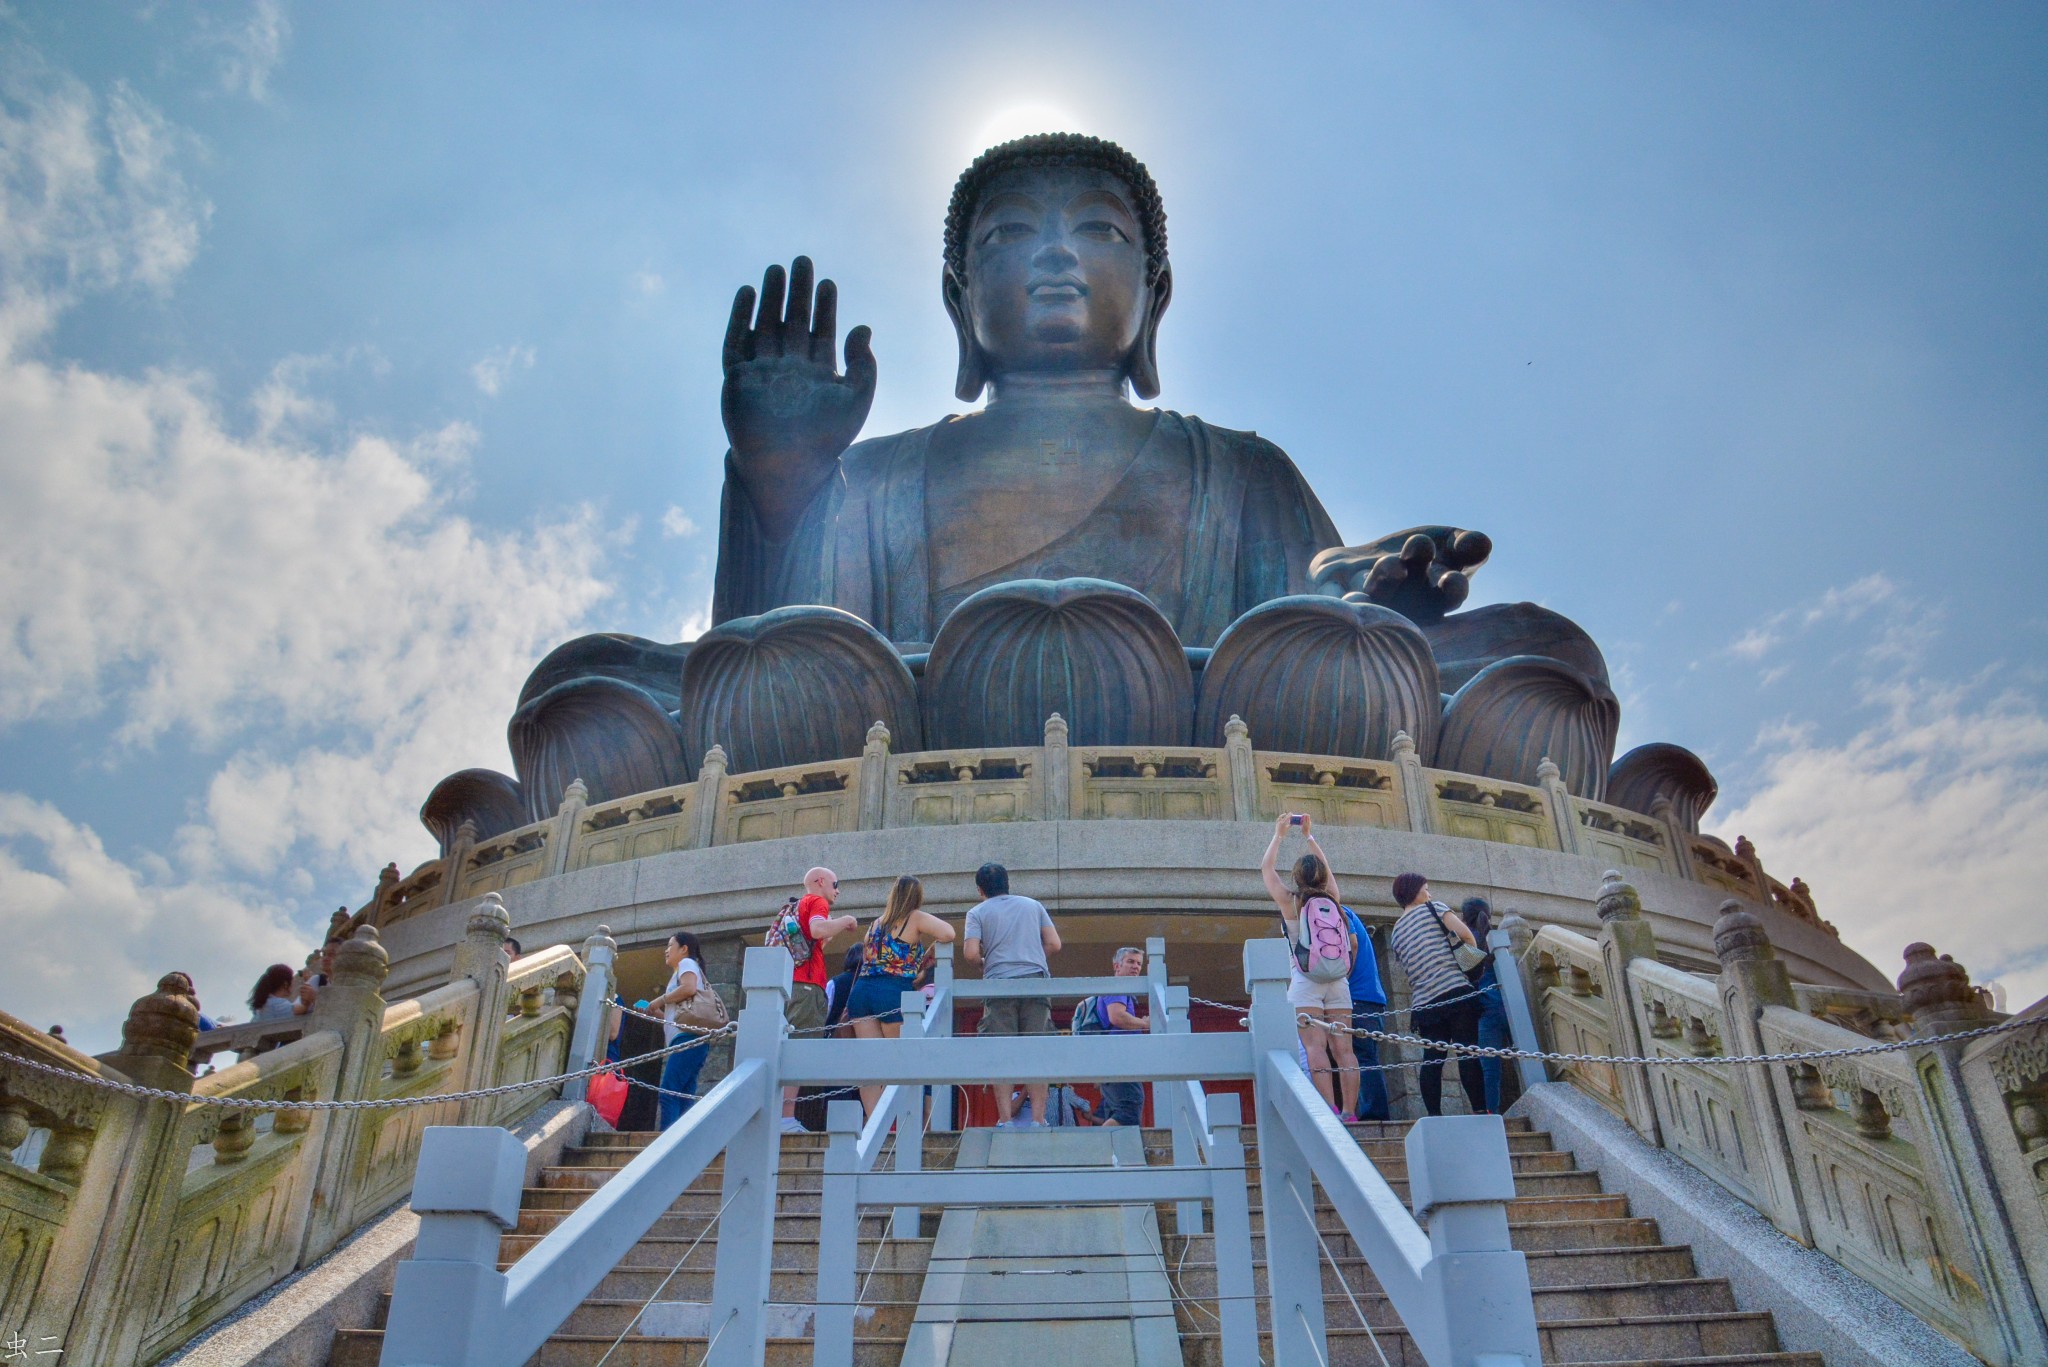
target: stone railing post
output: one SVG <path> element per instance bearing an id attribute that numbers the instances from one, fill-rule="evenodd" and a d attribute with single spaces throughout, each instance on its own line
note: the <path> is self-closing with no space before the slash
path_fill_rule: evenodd
<path id="1" fill-rule="evenodd" d="M 546 876 L 558 876 L 569 871 L 579 821 L 588 801 L 588 789 L 579 776 L 568 785 L 558 809 L 548 836 Z"/>
<path id="2" fill-rule="evenodd" d="M 1613 869 L 1604 875 L 1595 908 L 1602 924 L 1598 939 L 1610 994 L 1608 1001 L 1613 1038 L 1618 1053 L 1640 1057 L 1646 1053 L 1629 966 L 1637 959 L 1657 960 L 1653 929 L 1643 915 L 1638 891 Z M 1652 1145 L 1661 1145 L 1661 1135 L 1647 1068 L 1626 1067 L 1615 1070 L 1630 1124 Z"/>
<path id="3" fill-rule="evenodd" d="M 876 720 L 866 734 L 863 752 L 859 795 L 858 828 L 862 830 L 880 830 L 886 825 L 886 805 L 889 783 L 891 733 L 882 721 Z"/>
<path id="4" fill-rule="evenodd" d="M 508 1013 L 509 995 L 507 980 L 510 961 L 502 941 L 510 934 L 510 916 L 497 892 L 486 894 L 472 910 L 466 925 L 464 939 L 456 946 L 454 978 L 467 978 L 479 988 L 458 1090 L 474 1090 L 492 1085 L 500 1042 Z M 497 1111 L 491 1099 L 462 1102 L 459 1122 L 464 1125 L 490 1125 Z"/>
<path id="5" fill-rule="evenodd" d="M 611 1016 L 610 1004 L 615 984 L 615 965 L 617 946 L 607 926 L 600 925 L 596 933 L 584 942 L 581 955 L 586 969 L 586 976 L 577 1004 L 568 1059 L 568 1071 L 590 1067 L 605 1055 L 608 1043 L 606 1028 Z M 587 1094 L 589 1078 L 581 1078 L 564 1084 L 563 1099 L 581 1101 Z"/>
<path id="6" fill-rule="evenodd" d="M 401 880 L 401 875 L 395 862 L 390 862 L 380 871 L 365 921 L 370 924 L 381 927 L 388 920 L 396 887 Z M 347 915 L 339 913 L 330 922 L 329 935 L 346 930 Z"/>
<path id="7" fill-rule="evenodd" d="M 1543 756 L 1538 765 L 1538 786 L 1542 789 L 1551 812 L 1560 850 L 1568 854 L 1581 853 L 1580 826 L 1572 797 L 1562 780 L 1560 769 L 1549 756 Z"/>
<path id="8" fill-rule="evenodd" d="M 443 906 L 461 900 L 460 886 L 464 880 L 469 863 L 479 838 L 477 828 L 472 820 L 466 818 L 459 824 L 443 863 L 442 894 L 434 905 Z"/>
<path id="9" fill-rule="evenodd" d="M 37 1332 L 60 1335 L 65 1357 L 81 1362 L 125 1365 L 140 1361 L 143 1342 L 158 1309 L 158 1281 L 150 1275 L 163 1251 L 184 1178 L 193 1132 L 179 1106 L 158 1100 L 123 1097 L 109 1103 L 96 1130 L 58 1131 L 50 1142 L 76 1151 L 56 1164 L 46 1149 L 43 1170 L 77 1182 L 70 1213 L 43 1267 L 43 1287 L 68 1283 L 75 1293 L 68 1327 L 55 1316 Z M 117 1078 L 164 1090 L 189 1093 L 193 1080 L 189 1059 L 198 1035 L 198 1007 L 189 977 L 173 972 L 159 980 L 155 991 L 135 1001 L 122 1028 L 121 1048 L 98 1058 Z"/>
<path id="10" fill-rule="evenodd" d="M 526 1161 L 525 1147 L 506 1130 L 484 1127 L 429 1127 L 424 1130 L 411 1205 L 420 1220 L 413 1256 L 397 1265 L 385 1339 L 384 1362 L 452 1367 L 492 1367 L 506 1359 L 496 1340 L 506 1304 L 508 1277 L 497 1268 L 501 1236 L 517 1227 Z"/>
<path id="11" fill-rule="evenodd" d="M 755 947 L 746 949 L 742 971 L 744 1004 L 739 1015 L 734 1067 L 759 1060 L 764 1072 L 761 1103 L 727 1146 L 720 1195 L 721 1218 L 708 1332 L 712 1340 L 703 1367 L 751 1367 L 766 1360 L 765 1304 L 771 1299 L 771 1277 L 780 1148 L 781 1079 L 780 1052 L 787 1033 L 785 1010 L 793 979 L 793 963 L 781 948 Z"/>
<path id="12" fill-rule="evenodd" d="M 1714 948 L 1721 965 L 1718 992 L 1730 1054 L 1767 1054 L 1759 1022 L 1768 1005 L 1798 1009 L 1788 970 L 1776 957 L 1762 921 L 1735 899 L 1723 902 L 1714 930 Z M 1752 1171 L 1756 1193 L 1765 1203 L 1764 1213 L 1787 1235 L 1809 1246 L 1813 1240 L 1798 1181 L 1800 1169 L 1792 1136 L 1799 1111 L 1789 1071 L 1782 1066 L 1737 1068 L 1733 1079 L 1753 1122 L 1751 1128 L 1760 1151 Z"/>
<path id="13" fill-rule="evenodd" d="M 1044 819 L 1048 821 L 1063 821 L 1069 819 L 1071 808 L 1072 777 L 1069 757 L 1068 726 L 1059 713 L 1049 714 L 1045 725 L 1044 740 L 1046 770 L 1043 784 L 1045 808 Z"/>
<path id="14" fill-rule="evenodd" d="M 1248 727 L 1238 715 L 1232 714 L 1224 726 L 1225 761 L 1233 819 L 1240 822 L 1257 821 L 1257 780 L 1256 759 Z"/>
<path id="15" fill-rule="evenodd" d="M 306 1018 L 309 1031 L 331 1030 L 343 1040 L 343 1055 L 335 1083 L 335 1100 L 358 1100 L 373 1095 L 384 1072 L 382 1026 L 386 1003 L 380 992 L 389 970 L 389 957 L 374 929 L 365 925 L 335 951 L 330 979 Z M 312 1206 L 299 1263 L 306 1266 L 333 1248 L 355 1227 L 357 1213 L 356 1179 L 386 1118 L 368 1112 L 352 1111 L 329 1114 L 326 1134 L 314 1171 Z"/>
<path id="16" fill-rule="evenodd" d="M 1419 833 L 1437 833 L 1437 825 L 1434 798 L 1413 738 L 1404 730 L 1396 733 L 1392 741 L 1392 757 L 1398 771 L 1410 830 Z"/>
<path id="17" fill-rule="evenodd" d="M 1996 1326 L 2009 1363 L 2048 1362 L 2048 1324 L 2044 1324 L 2042 1302 L 2031 1280 L 2022 1247 L 2005 1202 L 2040 1199 L 2033 1190 L 2003 1192 L 1981 1128 L 1987 1119 L 1973 1108 L 1960 1063 L 1967 1043 L 1929 1044 L 1909 1051 L 1929 1127 L 1927 1161 L 1931 1192 L 1946 1197 L 1954 1230 L 1972 1245 L 1985 1274 L 1986 1327 Z M 1918 1039 L 1962 1032 L 1994 1022 L 1962 966 L 1922 942 L 1905 949 L 1906 966 L 1897 982 Z M 1994 1345 L 1975 1344 L 1981 1355 Z M 1996 1124 L 2006 1119 L 1994 1112 Z"/>
<path id="18" fill-rule="evenodd" d="M 711 848 L 715 840 L 722 799 L 722 790 L 729 758 L 721 745 L 713 744 L 700 763 L 695 799 L 693 849 Z"/>
<path id="19" fill-rule="evenodd" d="M 1745 835 L 1738 835 L 1733 848 L 1737 859 L 1743 864 L 1749 875 L 1758 901 L 1767 905 L 1772 903 L 1769 877 L 1764 868 L 1755 846 Z"/>
<path id="20" fill-rule="evenodd" d="M 1672 856 L 1674 872 L 1678 877 L 1692 881 L 1698 881 L 1691 845 L 1692 835 L 1679 820 L 1676 806 L 1668 796 L 1660 794 L 1651 801 L 1651 814 L 1663 830 Z"/>

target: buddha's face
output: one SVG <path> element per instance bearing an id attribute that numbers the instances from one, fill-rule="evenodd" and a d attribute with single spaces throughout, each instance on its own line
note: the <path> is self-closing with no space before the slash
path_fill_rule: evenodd
<path id="1" fill-rule="evenodd" d="M 1112 172 L 1083 168 L 1015 168 L 993 178 L 980 199 L 966 240 L 963 312 L 992 379 L 1018 372 L 1126 370 L 1152 313 L 1142 229 L 1127 186 Z"/>

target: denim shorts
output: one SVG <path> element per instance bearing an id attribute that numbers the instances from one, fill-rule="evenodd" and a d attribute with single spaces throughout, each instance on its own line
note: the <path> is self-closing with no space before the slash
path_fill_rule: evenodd
<path id="1" fill-rule="evenodd" d="M 863 973 L 856 977 L 849 992 L 846 1014 L 847 1021 L 870 1018 L 882 1023 L 902 1023 L 901 994 L 915 990 L 915 976 L 889 976 Z"/>

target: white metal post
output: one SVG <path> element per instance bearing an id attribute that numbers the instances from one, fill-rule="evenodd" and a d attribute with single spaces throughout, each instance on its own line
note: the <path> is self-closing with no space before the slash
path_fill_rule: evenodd
<path id="1" fill-rule="evenodd" d="M 863 1118 L 859 1101 L 835 1098 L 827 1106 L 828 1145 L 824 1157 L 814 1333 L 814 1367 L 852 1367 L 854 1342 L 854 1308 L 859 1222 L 857 1195 L 857 1146 Z"/>
<path id="2" fill-rule="evenodd" d="M 435 1126 L 424 1131 L 411 1204 L 420 1221 L 413 1258 L 398 1264 L 380 1359 L 381 1367 L 489 1367 L 504 1360 L 495 1336 L 506 1305 L 506 1276 L 497 1269 L 501 1235 L 517 1227 L 527 1157 L 523 1145 L 502 1128 Z"/>
<path id="3" fill-rule="evenodd" d="M 1201 1148 L 1192 1129 L 1204 1119 L 1190 1111 L 1189 1087 L 1182 1082 L 1154 1082 L 1153 1089 L 1155 1123 L 1163 1122 L 1171 1126 L 1173 1161 L 1176 1168 L 1199 1164 Z M 1184 987 L 1167 987 L 1161 997 L 1165 1010 L 1157 1013 L 1151 1029 L 1155 1032 L 1190 1033 L 1188 990 Z M 1204 1223 L 1201 1201 L 1184 1199 L 1175 1205 L 1175 1231 L 1182 1236 L 1201 1235 Z"/>
<path id="4" fill-rule="evenodd" d="M 1540 1362 L 1540 1344 L 1525 1256 L 1511 1247 L 1506 1204 L 1514 1195 L 1514 1179 L 1503 1119 L 1497 1116 L 1424 1117 L 1411 1128 L 1405 1142 L 1412 1209 L 1428 1234 L 1432 1255 L 1420 1272 L 1429 1314 L 1411 1320 L 1408 1327 L 1430 1363 L 1491 1366 L 1514 1363 L 1534 1367 Z"/>
<path id="5" fill-rule="evenodd" d="M 1259 1352 L 1250 1226 L 1244 1149 L 1240 1133 L 1241 1101 L 1235 1093 L 1208 1095 L 1206 1122 L 1212 1133 L 1212 1202 L 1215 1214 L 1214 1244 L 1223 1367 L 1259 1367 Z"/>
<path id="6" fill-rule="evenodd" d="M 1493 955 L 1496 981 L 1508 1019 L 1512 1043 L 1516 1049 L 1532 1053 L 1541 1051 L 1541 1044 L 1535 1026 L 1519 964 L 1515 957 L 1510 933 L 1502 928 L 1489 932 L 1488 946 Z M 1540 1059 L 1525 1058 L 1515 1060 L 1522 1088 L 1525 1092 L 1549 1080 L 1544 1063 Z"/>
<path id="7" fill-rule="evenodd" d="M 706 1367 L 755 1367 L 765 1359 L 765 1307 L 770 1295 L 780 1147 L 781 1052 L 787 1033 L 785 1011 L 793 980 L 793 962 L 781 947 L 750 947 L 745 951 L 742 973 L 744 999 L 735 1046 L 735 1063 L 758 1059 L 764 1070 L 760 1106 L 727 1147 L 721 1193 L 722 1217 L 718 1231 Z"/>
<path id="8" fill-rule="evenodd" d="M 935 945 L 933 1010 L 927 1012 L 925 1027 L 927 1037 L 949 1037 L 953 1036 L 954 990 L 953 944 L 949 943 Z M 935 1131 L 948 1132 L 957 1128 L 953 1108 L 953 1089 L 950 1085 L 934 1086 L 930 1127 Z"/>
<path id="9" fill-rule="evenodd" d="M 594 1065 L 606 1052 L 605 1025 L 609 1018 L 610 999 L 613 993 L 614 967 L 617 947 L 607 926 L 600 925 L 596 933 L 585 941 L 582 953 L 586 974 L 573 1025 L 569 1056 L 569 1070 L 575 1070 Z M 583 1101 L 587 1093 L 589 1078 L 578 1078 L 564 1085 L 562 1095 L 565 1100 Z"/>
<path id="10" fill-rule="evenodd" d="M 1313 1218 L 1315 1203 L 1312 1169 L 1278 1109 L 1276 1068 L 1298 1070 L 1296 1010 L 1287 1000 L 1289 950 L 1277 936 L 1248 939 L 1243 950 L 1245 981 L 1251 999 L 1250 1026 L 1254 1047 L 1257 1128 L 1274 1367 L 1305 1367 L 1328 1362 L 1320 1258 Z"/>
<path id="11" fill-rule="evenodd" d="M 923 1085 L 909 1082 L 897 1088 L 895 1124 L 895 1170 L 901 1174 L 921 1171 L 923 1132 Z M 908 1038 L 922 1038 L 925 1033 L 924 1001 L 921 991 L 901 993 L 902 1035 Z M 892 1236 L 899 1239 L 915 1239 L 919 1236 L 920 1210 L 914 1204 L 894 1207 L 892 1219 Z"/>

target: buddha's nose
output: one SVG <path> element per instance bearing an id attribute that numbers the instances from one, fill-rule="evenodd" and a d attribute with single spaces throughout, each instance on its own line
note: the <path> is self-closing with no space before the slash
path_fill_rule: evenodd
<path id="1" fill-rule="evenodd" d="M 1047 235 L 1033 258 L 1033 266 L 1039 271 L 1053 273 L 1065 271 L 1078 264 L 1079 258 L 1070 245 L 1064 233 L 1056 231 Z"/>

